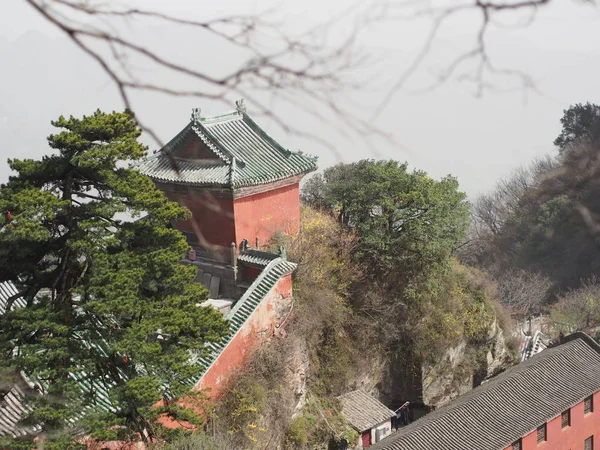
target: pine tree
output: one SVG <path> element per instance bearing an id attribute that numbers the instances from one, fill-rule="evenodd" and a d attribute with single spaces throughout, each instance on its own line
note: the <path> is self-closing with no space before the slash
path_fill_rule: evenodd
<path id="1" fill-rule="evenodd" d="M 133 163 L 146 155 L 146 147 L 136 141 L 141 132 L 130 112 L 106 114 L 97 110 L 92 116 L 61 118 L 51 123 L 61 131 L 48 137 L 53 152 L 41 160 L 8 160 L 16 175 L 0 188 L 0 211 L 11 211 L 11 221 L 0 230 L 0 281 L 13 281 L 26 303 L 25 307 L 11 307 L 16 298 L 9 299 L 9 307 L 0 320 L 0 367 L 5 373 L 22 371 L 39 385 L 40 394 L 28 399 L 30 411 L 23 424 L 35 425 L 37 431 L 20 444 L 30 447 L 34 434 L 42 437 L 48 448 L 72 448 L 73 433 L 93 434 L 102 439 L 150 438 L 158 433 L 156 418 L 160 411 L 152 406 L 165 397 L 178 397 L 189 391 L 189 380 L 199 373 L 200 367 L 189 363 L 190 353 L 201 353 L 206 343 L 219 340 L 227 331 L 227 325 L 218 311 L 196 305 L 208 297 L 206 289 L 194 282 L 196 267 L 179 264 L 188 247 L 183 235 L 169 226 L 170 222 L 188 217 L 189 212 L 165 197 L 149 179 L 135 170 Z"/>

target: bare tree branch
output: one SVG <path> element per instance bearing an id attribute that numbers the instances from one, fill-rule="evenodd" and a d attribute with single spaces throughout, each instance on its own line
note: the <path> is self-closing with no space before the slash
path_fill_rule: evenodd
<path id="1" fill-rule="evenodd" d="M 437 10 L 432 7 L 420 9 L 407 15 L 383 14 L 378 20 L 413 20 L 423 17 L 431 17 L 432 21 L 429 32 L 419 52 L 407 69 L 399 74 L 398 80 L 386 94 L 384 99 L 375 111 L 372 120 L 379 116 L 408 81 L 423 64 L 439 34 L 441 26 L 450 19 L 462 13 L 476 11 L 481 14 L 481 22 L 475 38 L 475 45 L 470 49 L 456 56 L 437 77 L 434 83 L 415 92 L 421 93 L 433 90 L 452 78 L 459 69 L 464 66 L 466 62 L 476 60 L 477 64 L 476 71 L 464 73 L 458 76 L 458 81 L 468 81 L 475 84 L 478 96 L 482 95 L 485 90 L 495 90 L 494 85 L 486 81 L 487 75 L 500 75 L 517 79 L 522 89 L 535 89 L 535 84 L 532 78 L 526 73 L 518 69 L 498 68 L 493 65 L 486 46 L 486 35 L 495 13 L 519 10 L 530 9 L 534 11 L 527 23 L 532 23 L 536 11 L 541 7 L 547 4 L 552 0 L 530 0 L 502 3 L 473 0 L 466 3 L 459 3 L 455 5 Z M 414 6 L 414 2 L 399 2 L 397 6 L 403 8 Z"/>
<path id="2" fill-rule="evenodd" d="M 540 274 L 515 269 L 507 272 L 498 281 L 502 304 L 503 303 L 510 309 L 513 314 L 529 319 L 534 316 L 538 315 L 544 310 L 549 293 L 552 286 L 551 280 L 547 277 Z"/>

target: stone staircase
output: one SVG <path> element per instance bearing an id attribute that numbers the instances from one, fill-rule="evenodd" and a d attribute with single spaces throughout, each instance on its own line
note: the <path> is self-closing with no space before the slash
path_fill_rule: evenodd
<path id="1" fill-rule="evenodd" d="M 546 337 L 541 331 L 536 331 L 533 336 L 527 336 L 522 346 L 521 357 L 521 361 L 524 361 L 537 354 L 547 348 L 547 345 L 542 340 Z"/>

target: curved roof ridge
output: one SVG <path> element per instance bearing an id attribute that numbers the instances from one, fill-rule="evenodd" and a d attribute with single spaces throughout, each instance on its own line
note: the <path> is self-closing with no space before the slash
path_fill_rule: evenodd
<path id="1" fill-rule="evenodd" d="M 280 144 L 273 138 L 262 128 L 255 122 L 249 114 L 243 112 L 242 118 L 249 126 L 255 132 L 262 137 L 277 149 L 284 153 L 286 156 L 290 156 L 293 152 L 288 149 L 284 147 Z"/>
<path id="2" fill-rule="evenodd" d="M 242 115 L 237 110 L 227 111 L 227 112 L 211 116 L 204 116 L 200 118 L 200 122 L 210 124 L 210 123 L 219 122 L 230 120 L 238 120 L 242 119 Z"/>
<path id="3" fill-rule="evenodd" d="M 187 136 L 192 130 L 193 122 L 189 122 L 184 128 L 171 139 L 159 150 L 153 154 L 159 154 L 163 152 L 166 152 L 178 146 Z"/>

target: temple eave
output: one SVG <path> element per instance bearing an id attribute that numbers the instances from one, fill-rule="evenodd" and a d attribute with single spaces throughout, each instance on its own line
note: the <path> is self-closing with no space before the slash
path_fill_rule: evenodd
<path id="1" fill-rule="evenodd" d="M 227 194 L 233 198 L 240 198 L 299 183 L 305 174 L 298 174 L 271 180 L 266 180 L 254 183 L 250 182 L 245 184 L 238 183 L 233 185 L 229 184 L 194 182 L 188 182 L 180 180 L 173 180 L 150 177 L 161 190 L 180 191 L 184 192 L 190 190 L 195 191 L 199 190 L 212 192 L 216 193 Z"/>

